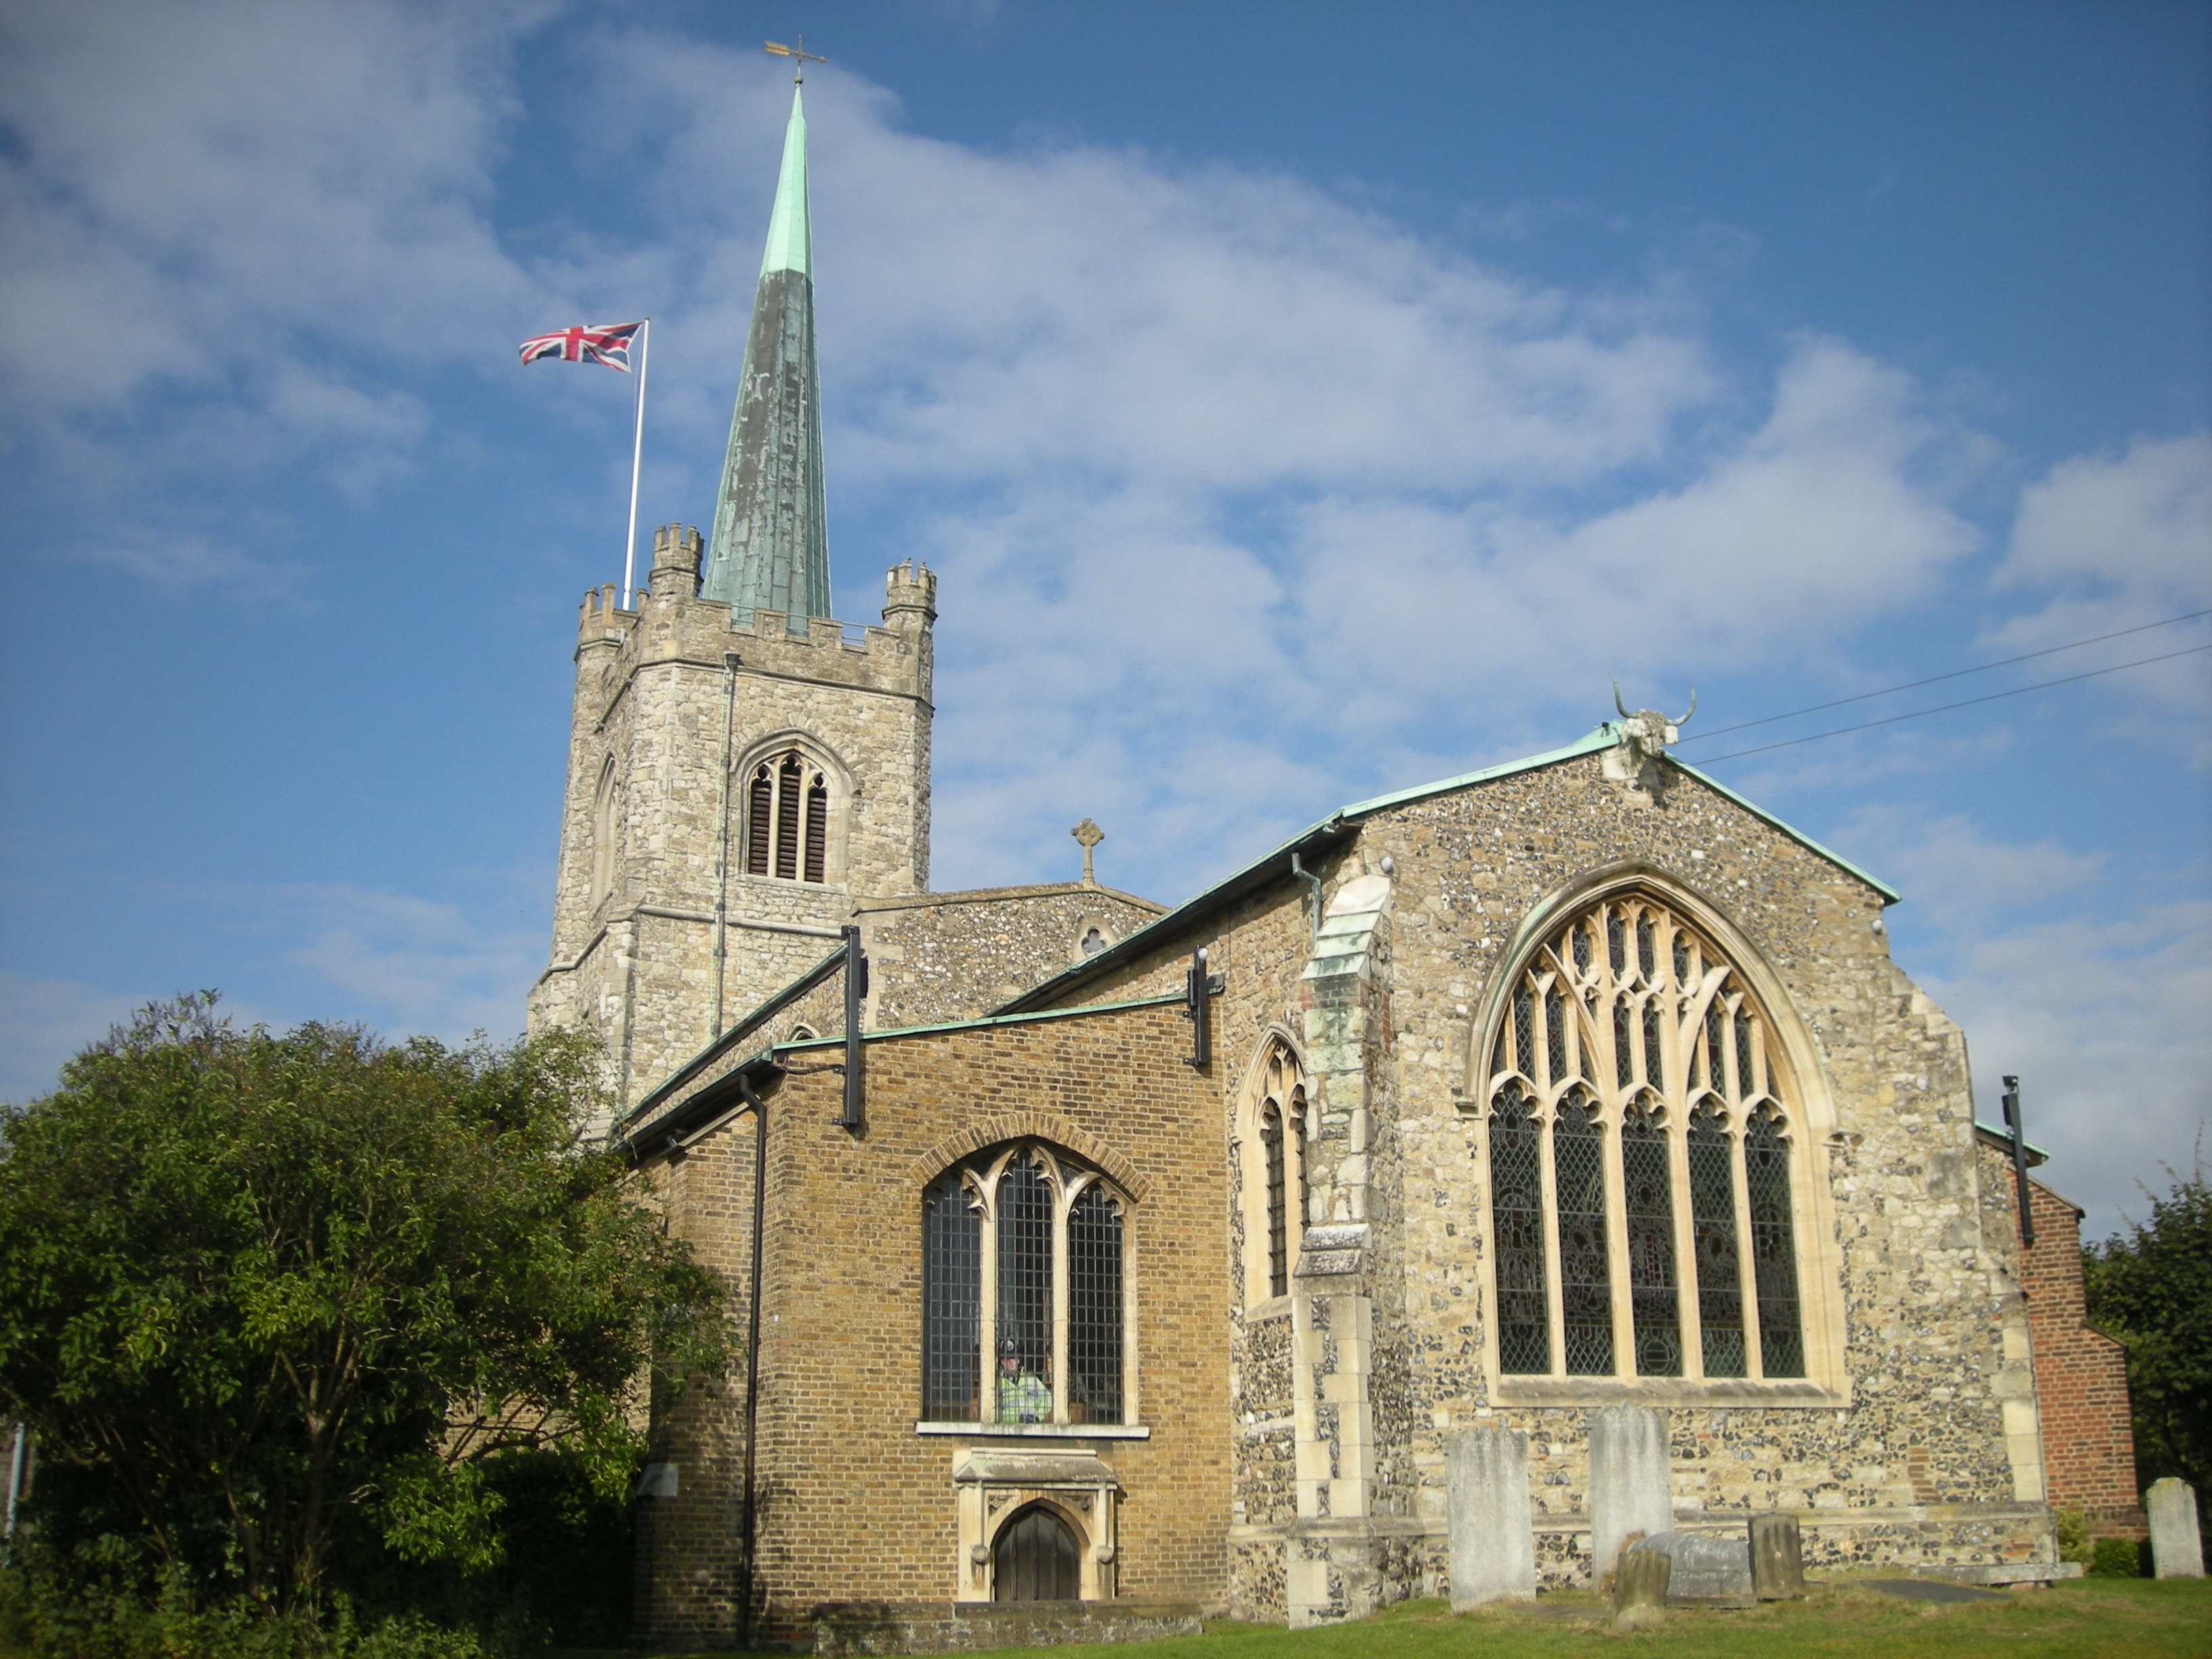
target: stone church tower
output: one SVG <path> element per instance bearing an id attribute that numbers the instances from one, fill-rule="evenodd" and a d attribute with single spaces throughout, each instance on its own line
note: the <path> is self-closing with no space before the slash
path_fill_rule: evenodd
<path id="1" fill-rule="evenodd" d="M 711 538 L 674 524 L 655 532 L 648 590 L 619 596 L 611 586 L 586 597 L 580 615 L 551 961 L 530 994 L 530 1029 L 582 1024 L 601 1036 L 621 1109 L 834 946 L 857 906 L 925 892 L 928 878 L 932 648 L 935 575 L 911 563 L 889 572 L 881 626 L 850 627 L 830 618 L 802 106 L 796 89 Z"/>

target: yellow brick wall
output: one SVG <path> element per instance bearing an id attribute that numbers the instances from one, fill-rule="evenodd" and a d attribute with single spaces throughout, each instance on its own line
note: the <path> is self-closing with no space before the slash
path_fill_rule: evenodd
<path id="1" fill-rule="evenodd" d="M 918 1436 L 921 1352 L 921 1193 L 929 1176 L 972 1147 L 1030 1133 L 1104 1167 L 1130 1194 L 1127 1289 L 1137 1307 L 1138 1419 L 1152 1430 L 1151 1440 L 1054 1441 L 1055 1449 L 1083 1445 L 1114 1468 L 1122 1490 L 1118 1523 L 1118 1598 L 1126 1602 L 1219 1602 L 1229 1515 L 1229 1242 L 1218 1079 L 1188 1067 L 1189 1024 L 1170 1006 L 871 1042 L 868 1048 L 867 1128 L 859 1136 L 836 1127 L 842 1080 L 833 1073 L 794 1071 L 771 1095 L 759 1435 L 759 1636 L 795 1638 L 813 1606 L 841 1601 L 950 1601 L 959 1583 L 953 1468 L 971 1447 L 1033 1450 L 1034 1442 Z M 728 1637 L 736 1618 L 741 1401 L 734 1386 L 718 1401 L 687 1401 L 657 1427 L 658 1455 L 680 1465 L 681 1497 L 648 1503 L 640 1624 L 654 1636 Z M 659 1175 L 672 1223 L 742 1291 L 749 1244 L 751 1117 L 738 1117 Z M 836 1054 L 823 1048 L 792 1054 L 794 1066 L 830 1064 Z"/>

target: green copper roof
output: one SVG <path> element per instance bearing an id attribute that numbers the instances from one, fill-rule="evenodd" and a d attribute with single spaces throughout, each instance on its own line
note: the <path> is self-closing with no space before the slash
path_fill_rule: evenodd
<path id="1" fill-rule="evenodd" d="M 811 245 L 805 155 L 805 126 L 800 94 L 796 87 L 782 155 L 781 167 L 761 272 L 763 276 L 778 270 L 792 270 L 811 276 Z"/>
<path id="2" fill-rule="evenodd" d="M 793 631 L 806 633 L 808 618 L 832 616 L 811 278 L 803 110 L 796 88 L 775 205 L 756 296 L 702 585 L 703 597 L 731 605 L 733 622 L 748 626 L 759 608 L 783 612 Z"/>

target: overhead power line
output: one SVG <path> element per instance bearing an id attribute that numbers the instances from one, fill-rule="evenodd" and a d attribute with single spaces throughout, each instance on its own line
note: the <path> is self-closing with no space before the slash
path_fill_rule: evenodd
<path id="1" fill-rule="evenodd" d="M 1681 742 L 1695 742 L 1960 678 L 1983 672 L 2125 636 L 2212 616 L 2212 609 L 2174 617 L 1898 685 L 1687 736 Z"/>
<path id="2" fill-rule="evenodd" d="M 1716 757 L 1699 757 L 1694 763 L 1701 766 L 1710 764 L 1988 702 L 2212 650 L 2212 642 L 2146 659 L 2112 665 L 1922 710 L 1808 735 Z"/>

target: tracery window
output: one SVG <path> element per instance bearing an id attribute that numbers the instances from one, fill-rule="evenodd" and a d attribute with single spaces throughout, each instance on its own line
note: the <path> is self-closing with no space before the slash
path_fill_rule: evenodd
<path id="1" fill-rule="evenodd" d="M 825 770 L 795 747 L 756 763 L 746 787 L 744 869 L 748 874 L 822 884 L 827 879 L 830 785 Z"/>
<path id="2" fill-rule="evenodd" d="M 947 1170 L 928 1187 L 923 1199 L 923 1418 L 928 1421 L 1121 1424 L 1127 1404 L 1130 1301 L 1127 1294 L 1127 1200 L 1100 1173 L 1043 1142 L 1021 1142 L 979 1153 Z"/>
<path id="3" fill-rule="evenodd" d="M 1249 1127 L 1243 1151 L 1248 1302 L 1286 1296 L 1306 1218 L 1308 1191 L 1306 1170 L 1307 1094 L 1302 1066 L 1286 1042 L 1272 1041 L 1255 1071 Z"/>
<path id="4" fill-rule="evenodd" d="M 1739 972 L 1706 936 L 1652 895 L 1632 892 L 1598 900 L 1559 927 L 1523 967 L 1506 998 L 1490 1054 L 1486 1138 L 1498 1364 L 1505 1375 L 1798 1378 L 1807 1375 L 1790 1164 L 1803 1118 L 1767 1021 Z"/>

